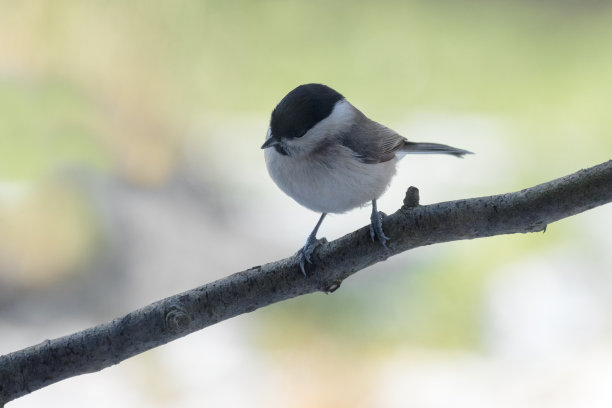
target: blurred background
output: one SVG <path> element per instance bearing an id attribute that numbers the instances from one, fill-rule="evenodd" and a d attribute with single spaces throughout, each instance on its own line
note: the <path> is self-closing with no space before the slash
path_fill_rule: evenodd
<path id="1" fill-rule="evenodd" d="M 271 110 L 286 93 L 301 83 L 322 82 L 338 90 L 369 116 L 413 140 L 445 143 L 477 153 L 460 161 L 451 157 L 419 156 L 406 158 L 378 208 L 389 213 L 399 208 L 407 186 L 419 187 L 422 204 L 515 191 L 609 160 L 612 155 L 612 3 L 604 1 L 257 1 L 0 1 L 0 355 L 112 319 L 151 302 L 247 268 L 290 256 L 299 248 L 319 217 L 284 195 L 267 176 L 261 150 Z M 69 379 L 9 403 L 10 407 L 352 407 L 607 407 L 612 405 L 612 208 L 604 206 L 549 226 L 546 232 L 443 244 L 409 251 L 350 277 L 334 295 L 317 294 L 288 301 L 219 324 L 94 374 Z M 327 218 L 319 234 L 332 240 L 369 223 L 369 208 Z"/>

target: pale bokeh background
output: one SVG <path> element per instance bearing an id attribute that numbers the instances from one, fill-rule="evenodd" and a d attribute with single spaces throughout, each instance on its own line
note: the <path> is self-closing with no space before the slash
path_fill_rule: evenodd
<path id="1" fill-rule="evenodd" d="M 385 212 L 396 211 L 408 186 L 419 186 L 423 204 L 507 192 L 538 184 L 612 158 L 612 3 L 601 1 L 407 1 L 130 1 L 35 0 L 18 2 L 0 1 L 0 354 L 104 322 L 150 302 L 246 268 L 291 255 L 300 247 L 319 216 L 298 206 L 275 187 L 266 174 L 261 149 L 272 108 L 290 89 L 304 82 L 323 82 L 340 91 L 364 112 L 413 140 L 447 143 L 478 153 L 463 160 L 430 156 L 407 157 L 379 207 Z M 313 295 L 278 304 L 220 324 L 97 373 L 67 380 L 10 403 L 9 407 L 407 407 L 605 407 L 612 405 L 612 212 L 609 205 L 554 224 L 543 234 L 499 237 L 419 248 L 352 276 L 334 295 Z M 369 208 L 326 219 L 320 234 L 331 240 L 368 223 Z"/>

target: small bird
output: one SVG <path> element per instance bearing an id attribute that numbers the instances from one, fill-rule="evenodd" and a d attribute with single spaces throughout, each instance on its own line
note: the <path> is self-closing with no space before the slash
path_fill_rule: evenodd
<path id="1" fill-rule="evenodd" d="M 305 262 L 312 263 L 311 255 L 318 244 L 316 235 L 327 213 L 341 213 L 372 202 L 370 233 L 372 240 L 376 239 L 386 248 L 387 237 L 382 228 L 382 214 L 377 211 L 376 200 L 384 193 L 396 171 L 396 164 L 407 153 L 439 153 L 461 157 L 472 152 L 441 144 L 411 142 L 392 130 L 368 118 L 350 103 L 339 93 L 326 85 L 312 83 L 298 86 L 287 94 L 273 110 L 265 142 L 262 147 L 268 172 L 279 188 L 303 206 L 321 214 L 315 227 L 298 253 L 300 269 L 306 277 Z"/>

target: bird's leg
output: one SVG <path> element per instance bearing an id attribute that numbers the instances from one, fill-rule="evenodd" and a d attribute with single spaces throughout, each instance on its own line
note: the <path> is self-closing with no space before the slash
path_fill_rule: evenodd
<path id="1" fill-rule="evenodd" d="M 306 275 L 305 268 L 305 262 L 312 263 L 310 256 L 316 247 L 320 242 L 316 239 L 316 235 L 321 224 L 327 213 L 322 213 L 322 214 L 313 230 L 309 235 L 303 247 L 298 251 L 299 263 L 300 268 L 305 277 Z"/>
<path id="2" fill-rule="evenodd" d="M 386 243 L 389 239 L 384 233 L 382 226 L 382 219 L 385 215 L 381 212 L 378 212 L 377 209 L 376 200 L 372 200 L 372 209 L 370 229 L 370 235 L 373 242 L 375 238 L 381 243 L 384 248 L 387 248 Z"/>

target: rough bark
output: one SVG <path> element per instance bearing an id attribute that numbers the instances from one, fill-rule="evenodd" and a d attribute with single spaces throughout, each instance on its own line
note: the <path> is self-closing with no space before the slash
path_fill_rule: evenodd
<path id="1" fill-rule="evenodd" d="M 378 243 L 371 241 L 367 226 L 332 242 L 323 242 L 313 253 L 314 266 L 308 266 L 309 278 L 302 276 L 295 256 L 242 271 L 189 291 L 166 298 L 107 323 L 5 355 L 0 357 L 0 405 L 31 392 L 72 376 L 94 372 L 118 363 L 130 357 L 221 321 L 283 300 L 318 291 L 333 292 L 350 275 L 366 267 L 409 249 L 437 243 L 507 234 L 543 231 L 551 223 L 612 201 L 612 160 L 599 165 L 534 187 L 511 193 L 420 206 L 416 187 L 409 188 L 403 205 L 398 211 L 384 219 L 384 230 L 391 239 L 386 250 Z"/>

